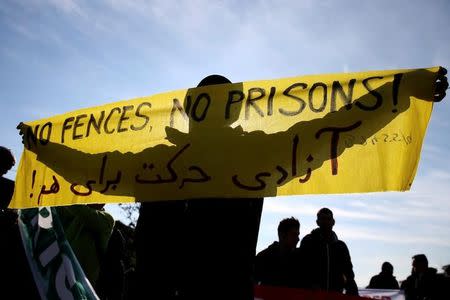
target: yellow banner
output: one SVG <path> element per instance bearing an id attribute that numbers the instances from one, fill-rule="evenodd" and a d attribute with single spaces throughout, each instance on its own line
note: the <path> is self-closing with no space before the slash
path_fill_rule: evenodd
<path id="1" fill-rule="evenodd" d="M 159 94 L 76 111 L 23 125 L 25 149 L 17 172 L 15 193 L 10 206 L 16 208 L 63 205 L 82 203 L 102 203 L 169 200 L 210 197 L 223 197 L 230 198 L 304 194 L 344 193 L 409 190 L 417 168 L 424 135 L 431 114 L 434 88 L 438 67 L 425 69 L 396 70 L 308 76 L 202 87 Z"/>

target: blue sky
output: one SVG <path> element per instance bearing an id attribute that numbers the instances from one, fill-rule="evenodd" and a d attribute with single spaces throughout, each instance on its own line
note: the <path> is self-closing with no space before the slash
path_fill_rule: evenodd
<path id="1" fill-rule="evenodd" d="M 16 128 L 17 122 L 34 120 L 86 107 L 193 86 L 203 77 L 212 73 L 223 74 L 235 82 L 322 73 L 438 66 L 450 67 L 450 1 L 314 1 L 234 1 L 178 0 L 144 1 L 4 0 L 0 2 L 0 87 L 2 144 L 12 149 L 18 159 L 22 153 L 22 144 Z M 358 286 L 366 286 L 371 276 L 379 272 L 381 264 L 386 259 L 393 264 L 398 279 L 404 279 L 410 271 L 411 256 L 417 253 L 426 253 L 432 266 L 438 268 L 450 262 L 450 157 L 446 152 L 450 147 L 450 100 L 445 99 L 435 107 L 424 144 L 418 172 L 411 191 L 403 193 L 282 197 L 266 199 L 257 250 L 261 250 L 276 239 L 276 226 L 282 218 L 294 216 L 301 220 L 301 238 L 315 227 L 315 214 L 320 207 L 326 206 L 334 209 L 337 235 L 350 247 Z M 121 217 L 115 208 L 109 207 L 116 217 Z M 15 168 L 7 177 L 14 178 Z"/>

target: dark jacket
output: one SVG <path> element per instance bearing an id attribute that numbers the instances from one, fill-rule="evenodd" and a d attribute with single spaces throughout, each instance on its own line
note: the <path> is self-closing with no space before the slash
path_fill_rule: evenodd
<path id="1" fill-rule="evenodd" d="M 379 274 L 372 277 L 370 281 L 369 286 L 366 288 L 373 289 L 399 289 L 399 285 L 395 277 L 389 274 L 387 274 L 380 272 Z"/>
<path id="2" fill-rule="evenodd" d="M 13 195 L 14 189 L 14 181 L 11 180 L 3 177 L 0 177 L 0 209 L 4 209 L 7 208 L 10 202 Z"/>
<path id="3" fill-rule="evenodd" d="M 147 295 L 148 299 L 170 299 L 174 295 L 181 299 L 209 299 L 213 294 L 215 299 L 253 299 L 253 272 L 256 246 L 263 202 L 262 198 L 231 199 L 209 198 L 200 199 L 180 200 L 142 203 L 136 230 L 136 273 L 138 280 L 136 292 Z"/>
<path id="4" fill-rule="evenodd" d="M 2 299 L 40 299 L 38 291 L 34 282 L 34 279 L 28 263 L 22 240 L 18 223 L 18 215 L 16 210 L 7 209 L 13 195 L 14 189 L 14 181 L 0 176 L 0 257 L 2 260 L 0 271 L 0 291 Z"/>
<path id="5" fill-rule="evenodd" d="M 402 283 L 401 287 L 405 292 L 405 300 L 429 300 L 442 299 L 439 294 L 437 272 L 437 270 L 433 268 L 428 268 L 426 272 L 422 274 L 413 273 Z"/>
<path id="6" fill-rule="evenodd" d="M 304 272 L 304 276 L 307 281 L 306 283 L 309 288 L 315 288 L 327 291 L 334 291 L 341 292 L 345 289 L 347 294 L 354 295 L 358 295 L 358 290 L 354 278 L 353 268 L 349 251 L 345 243 L 337 238 L 337 236 L 334 232 L 331 240 L 326 242 L 318 227 L 302 239 L 300 249 L 302 256 L 302 264 Z"/>
<path id="7" fill-rule="evenodd" d="M 279 242 L 274 242 L 269 247 L 257 254 L 255 261 L 255 282 L 262 285 L 292 287 L 300 287 L 301 279 L 300 280 L 299 259 L 299 249 L 296 249 L 288 253 L 282 253 L 281 251 Z"/>
<path id="8" fill-rule="evenodd" d="M 0 271 L 0 299 L 40 299 L 38 291 L 36 287 L 32 273 L 28 263 L 25 250 L 23 244 L 17 219 L 17 212 L 9 209 L 0 209 L 0 257 L 2 260 Z"/>
<path id="9" fill-rule="evenodd" d="M 125 241 L 121 231 L 118 227 L 116 222 L 114 227 L 105 252 L 101 259 L 99 276 L 95 285 L 97 293 L 100 299 L 105 300 L 118 300 L 123 299 L 124 278 L 125 276 L 124 271 L 125 245 Z"/>

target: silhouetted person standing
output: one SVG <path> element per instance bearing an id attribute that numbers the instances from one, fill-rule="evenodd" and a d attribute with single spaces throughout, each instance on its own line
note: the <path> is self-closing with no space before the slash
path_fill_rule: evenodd
<path id="1" fill-rule="evenodd" d="M 307 287 L 320 290 L 341 292 L 346 291 L 346 294 L 353 295 L 358 295 L 358 290 L 354 278 L 353 268 L 349 251 L 346 245 L 343 241 L 339 240 L 336 234 L 332 229 L 335 223 L 332 211 L 327 208 L 321 208 L 317 214 L 317 219 L 316 223 L 320 227 L 315 229 L 309 234 L 302 239 L 300 249 L 302 257 L 304 274 L 307 285 Z"/>
<path id="2" fill-rule="evenodd" d="M 101 260 L 99 275 L 96 284 L 96 292 L 102 300 L 124 300 L 124 289 L 125 271 L 124 267 L 125 251 L 125 240 L 119 227 L 121 225 L 118 220 L 115 224 L 105 252 Z"/>
<path id="3" fill-rule="evenodd" d="M 14 181 L 3 177 L 15 164 L 15 159 L 10 149 L 0 146 L 0 240 L 0 257 L 1 261 L 0 274 L 0 291 L 2 299 L 40 299 L 27 261 L 22 242 L 18 225 L 18 215 L 16 210 L 7 208 L 11 200 L 14 190 Z"/>
<path id="4" fill-rule="evenodd" d="M 10 202 L 13 195 L 14 189 L 14 181 L 4 177 L 4 176 L 15 164 L 15 159 L 11 151 L 4 147 L 0 146 L 0 192 L 1 190 L 0 197 L 0 205 L 1 209 L 7 208 Z"/>
<path id="5" fill-rule="evenodd" d="M 142 202 L 136 229 L 136 269 L 140 294 L 150 299 L 253 299 L 253 283 L 252 272 L 263 202 L 263 198 L 204 198 L 200 199 L 176 200 L 161 202 Z M 212 75 L 203 79 L 198 86 L 204 86 L 231 83 L 227 78 L 217 75 Z M 232 130 L 228 123 L 216 129 L 217 139 L 223 133 Z M 194 135 L 202 128 L 196 128 L 195 120 L 191 120 L 189 135 Z M 213 151 L 201 155 L 216 155 Z"/>
<path id="6" fill-rule="evenodd" d="M 89 205 L 77 205 L 58 207 L 57 210 L 65 235 L 85 274 L 94 288 L 99 275 L 101 262 L 106 252 L 108 242 L 112 232 L 114 224 L 114 220 L 112 216 L 104 210 L 104 204 L 91 204 Z"/>
<path id="7" fill-rule="evenodd" d="M 278 235 L 279 241 L 275 241 L 267 248 L 263 250 L 256 256 L 255 265 L 255 280 L 258 284 L 272 286 L 299 287 L 301 286 L 300 277 L 299 253 L 296 247 L 299 241 L 300 227 L 299 221 L 293 217 L 281 220 L 278 226 Z"/>
<path id="8" fill-rule="evenodd" d="M 450 265 L 446 265 L 442 267 L 442 268 L 444 272 L 441 277 L 440 280 L 440 285 L 442 293 L 442 294 L 445 298 L 443 299 L 450 299 Z"/>
<path id="9" fill-rule="evenodd" d="M 439 294 L 439 290 L 437 274 L 437 269 L 428 267 L 428 262 L 427 257 L 423 254 L 418 254 L 412 257 L 412 271 L 410 276 L 402 283 L 401 287 L 405 292 L 406 300 L 433 300 L 442 299 Z"/>
<path id="10" fill-rule="evenodd" d="M 373 289 L 399 289 L 399 285 L 396 279 L 393 275 L 393 265 L 388 262 L 384 262 L 382 265 L 382 269 L 380 273 L 379 274 L 372 277 L 369 284 L 366 288 Z"/>

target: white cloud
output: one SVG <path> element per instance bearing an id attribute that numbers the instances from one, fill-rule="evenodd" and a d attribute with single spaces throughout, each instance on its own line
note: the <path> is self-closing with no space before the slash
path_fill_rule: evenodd
<path id="1" fill-rule="evenodd" d="M 446 181 L 450 179 L 450 172 L 446 170 L 438 169 L 432 169 L 429 173 L 430 179 L 438 180 L 442 181 Z"/>
<path id="2" fill-rule="evenodd" d="M 8 24 L 13 30 L 27 38 L 31 40 L 38 40 L 39 38 L 39 36 L 29 28 L 28 28 L 23 24 L 19 24 L 9 19 Z"/>
<path id="3" fill-rule="evenodd" d="M 448 229 L 440 226 L 434 226 L 434 228 L 440 230 L 440 234 L 424 235 L 422 231 L 413 231 L 406 233 L 393 228 L 389 231 L 383 230 L 382 231 L 374 229 L 364 229 L 353 226 L 339 226 L 339 231 L 338 236 L 345 241 L 350 240 L 356 240 L 360 243 L 367 241 L 373 241 L 381 243 L 400 244 L 416 244 L 427 245 L 427 247 L 439 246 L 450 247 L 450 240 L 445 238 L 450 233 Z"/>
<path id="4" fill-rule="evenodd" d="M 444 149 L 441 148 L 441 147 L 434 145 L 430 143 L 425 143 L 423 146 L 422 151 L 423 155 L 427 155 L 431 157 L 434 156 L 442 156 L 443 152 L 444 154 Z M 431 121 L 434 122 L 434 121 L 435 120 Z"/>
<path id="5" fill-rule="evenodd" d="M 56 8 L 67 14 L 73 14 L 79 17 L 85 17 L 86 15 L 76 1 L 72 0 L 45 0 L 50 4 Z"/>
<path id="6" fill-rule="evenodd" d="M 297 201 L 294 199 L 289 199 L 288 201 L 284 201 L 280 199 L 274 198 L 276 199 L 267 199 L 264 205 L 264 210 L 268 213 L 300 215 L 305 216 L 316 216 L 317 212 L 322 206 L 313 204 L 309 204 L 303 200 Z M 342 208 L 336 204 L 332 205 L 327 205 L 333 212 L 335 216 L 339 216 L 339 219 L 354 219 L 388 221 L 390 219 L 383 215 L 369 212 L 364 212 L 355 210 L 351 210 Z"/>

